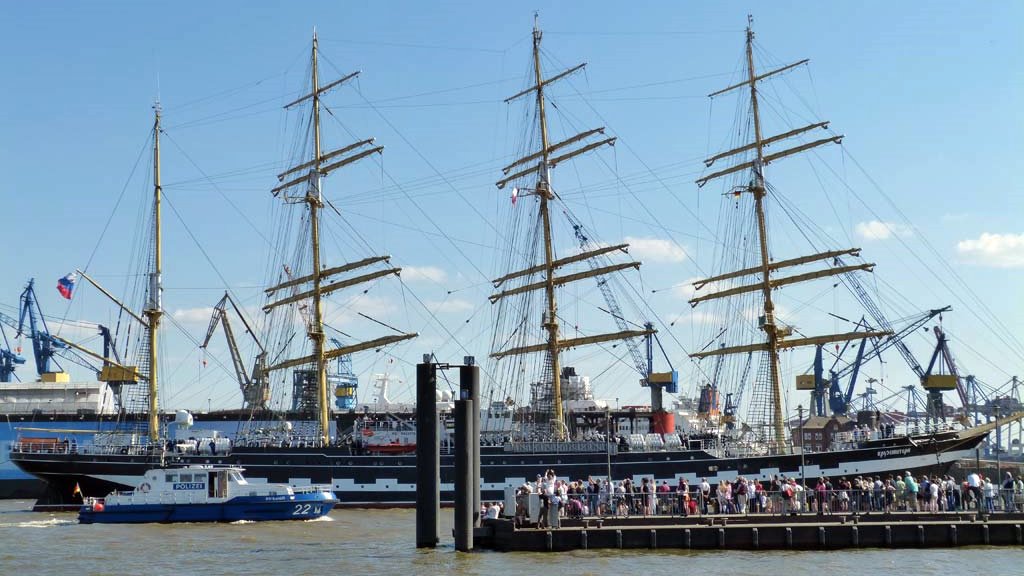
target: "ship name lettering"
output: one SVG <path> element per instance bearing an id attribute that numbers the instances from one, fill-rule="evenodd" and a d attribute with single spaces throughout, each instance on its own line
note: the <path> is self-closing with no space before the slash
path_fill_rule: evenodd
<path id="1" fill-rule="evenodd" d="M 901 448 L 895 448 L 883 450 L 879 450 L 876 455 L 881 458 L 884 458 L 892 456 L 899 456 L 906 455 L 910 453 L 910 447 L 905 447 Z"/>

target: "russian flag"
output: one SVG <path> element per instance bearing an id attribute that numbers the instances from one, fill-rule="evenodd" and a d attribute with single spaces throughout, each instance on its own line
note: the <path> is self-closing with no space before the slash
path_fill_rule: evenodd
<path id="1" fill-rule="evenodd" d="M 72 294 L 74 289 L 77 276 L 75 273 L 71 273 L 59 279 L 57 285 L 57 289 L 64 298 L 69 300 L 72 299 Z"/>

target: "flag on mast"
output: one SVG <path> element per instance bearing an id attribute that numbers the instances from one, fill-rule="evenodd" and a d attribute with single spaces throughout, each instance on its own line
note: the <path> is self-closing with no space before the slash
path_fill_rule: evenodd
<path id="1" fill-rule="evenodd" d="M 70 273 L 59 279 L 57 285 L 57 289 L 64 298 L 69 300 L 71 299 L 77 278 L 77 274 L 73 273 Z"/>
<path id="2" fill-rule="evenodd" d="M 76 484 L 72 494 L 72 496 L 77 496 L 75 495 L 81 496 L 82 494 L 79 483 L 76 482 Z"/>
<path id="3" fill-rule="evenodd" d="M 513 206 L 516 204 L 519 192 L 519 191 L 518 187 L 513 187 L 512 191 L 511 192 L 511 202 Z"/>

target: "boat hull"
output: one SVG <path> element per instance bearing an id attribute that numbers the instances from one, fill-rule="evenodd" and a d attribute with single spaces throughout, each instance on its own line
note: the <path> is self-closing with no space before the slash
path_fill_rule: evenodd
<path id="1" fill-rule="evenodd" d="M 278 497 L 236 497 L 222 503 L 178 504 L 121 504 L 98 507 L 82 506 L 79 515 L 79 522 L 84 524 L 101 523 L 159 523 L 309 520 L 327 515 L 335 505 L 336 500 L 324 498 L 321 494 L 297 494 L 285 500 Z"/>
<path id="2" fill-rule="evenodd" d="M 497 447 L 481 448 L 481 499 L 503 500 L 505 487 L 519 485 L 550 468 L 561 478 L 581 479 L 610 476 L 615 479 L 647 477 L 673 484 L 685 477 L 692 484 L 704 477 L 713 482 L 744 477 L 766 479 L 779 475 L 814 478 L 901 473 L 908 470 L 918 474 L 944 474 L 958 459 L 972 457 L 986 433 L 950 433 L 924 438 L 897 438 L 875 441 L 857 449 L 818 453 L 720 458 L 699 450 L 604 453 L 513 453 Z M 237 447 L 228 455 L 178 456 L 167 459 L 167 465 L 228 465 L 244 467 L 249 480 L 298 485 L 329 484 L 342 507 L 406 507 L 415 505 L 416 459 L 414 455 L 356 455 L 343 448 L 265 448 Z M 147 469 L 154 467 L 154 456 L 113 454 L 40 454 L 12 451 L 10 458 L 21 469 L 47 482 L 47 494 L 37 502 L 36 510 L 77 509 L 82 503 L 75 490 L 76 484 L 84 496 L 100 497 L 110 492 L 135 486 Z M 441 499 L 448 504 L 454 500 L 454 457 L 441 456 Z"/>

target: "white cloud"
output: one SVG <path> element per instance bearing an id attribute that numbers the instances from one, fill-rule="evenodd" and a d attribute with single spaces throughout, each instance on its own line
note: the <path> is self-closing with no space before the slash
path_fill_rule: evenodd
<path id="1" fill-rule="evenodd" d="M 183 323 L 208 323 L 213 313 L 213 307 L 197 307 L 195 308 L 187 308 L 174 310 L 171 316 L 177 321 Z"/>
<path id="2" fill-rule="evenodd" d="M 327 300 L 323 302 L 323 311 L 325 322 L 339 327 L 360 320 L 360 313 L 385 322 L 389 315 L 394 313 L 398 309 L 393 300 L 387 297 L 378 297 L 365 294 L 355 294 L 350 300 L 342 302 Z"/>
<path id="3" fill-rule="evenodd" d="M 458 313 L 470 311 L 474 308 L 473 304 L 467 300 L 459 299 L 450 299 L 442 301 L 427 301 L 426 306 L 432 313 Z"/>
<path id="4" fill-rule="evenodd" d="M 67 323 L 49 324 L 50 333 L 66 340 L 79 344 L 83 341 L 90 338 L 99 336 L 99 331 L 97 326 L 83 324 Z M 26 335 L 26 341 L 29 339 Z"/>
<path id="5" fill-rule="evenodd" d="M 403 266 L 401 274 L 402 278 L 407 281 L 419 281 L 424 280 L 434 282 L 442 282 L 447 279 L 447 275 L 445 271 L 439 268 L 431 266 Z"/>
<path id="6" fill-rule="evenodd" d="M 861 222 L 855 225 L 855 232 L 861 239 L 868 240 L 885 240 L 895 236 L 904 237 L 912 236 L 912 230 L 907 226 L 891 222 L 883 222 L 875 220 L 865 222 Z"/>
<path id="7" fill-rule="evenodd" d="M 956 248 L 961 259 L 974 264 L 998 268 L 1009 268 L 1024 267 L 1024 234 L 1009 234 L 983 233 L 976 239 L 970 239 L 959 241 Z"/>
<path id="8" fill-rule="evenodd" d="M 668 240 L 648 237 L 627 237 L 623 240 L 630 245 L 629 249 L 632 254 L 642 261 L 659 262 L 680 262 L 686 259 L 686 253 L 682 247 Z"/>
<path id="9" fill-rule="evenodd" d="M 952 213 L 944 213 L 941 218 L 943 222 L 962 222 L 967 220 L 972 215 L 968 212 L 956 212 Z"/>

